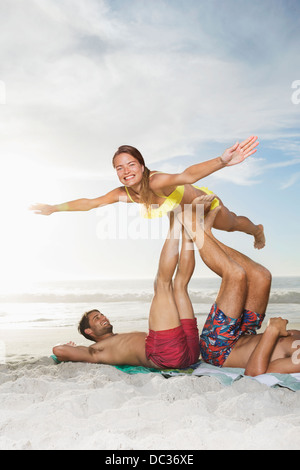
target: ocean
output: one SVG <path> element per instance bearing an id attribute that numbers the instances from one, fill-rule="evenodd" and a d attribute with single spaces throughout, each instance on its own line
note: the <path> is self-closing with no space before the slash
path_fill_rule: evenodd
<path id="1" fill-rule="evenodd" d="M 138 279 L 134 280 L 104 280 L 60 281 L 37 282 L 16 291 L 0 292 L 0 329 L 20 329 L 77 327 L 78 322 L 84 312 L 96 308 L 105 314 L 114 326 L 114 332 L 123 332 L 137 330 L 146 331 L 150 306 L 153 295 L 153 280 Z M 270 301 L 267 311 L 267 317 L 274 316 L 281 316 L 293 324 L 300 323 L 300 277 L 278 277 L 273 279 Z M 220 279 L 216 278 L 199 279 L 195 278 L 190 281 L 189 292 L 199 324 L 203 324 L 216 297 L 220 284 Z"/>

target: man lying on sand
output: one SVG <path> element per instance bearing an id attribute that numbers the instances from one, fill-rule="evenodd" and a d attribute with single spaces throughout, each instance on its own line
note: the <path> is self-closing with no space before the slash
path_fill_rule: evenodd
<path id="1" fill-rule="evenodd" d="M 53 352 L 60 361 L 67 361 L 122 365 L 142 366 L 156 369 L 175 368 L 185 368 L 198 361 L 200 353 L 199 338 L 199 333 L 194 313 L 187 291 L 187 286 L 194 270 L 195 265 L 193 243 L 187 236 L 183 235 L 182 248 L 178 265 L 178 241 L 171 234 L 166 240 L 161 253 L 158 272 L 155 282 L 155 292 L 149 315 L 149 333 L 137 332 L 118 334 L 113 333 L 113 328 L 108 319 L 97 310 L 88 311 L 80 321 L 79 330 L 86 338 L 96 342 L 91 347 L 77 346 L 72 343 L 66 345 L 54 347 Z M 172 280 L 177 264 L 178 268 L 175 278 L 173 289 Z M 170 231 L 174 229 L 174 219 L 171 225 Z M 177 305 L 175 299 L 179 299 Z"/>
<path id="2" fill-rule="evenodd" d="M 206 265 L 222 278 L 222 282 L 218 296 L 208 317 L 200 338 L 200 344 L 201 356 L 204 361 L 219 367 L 232 367 L 245 368 L 245 374 L 254 376 L 266 373 L 295 373 L 300 372 L 300 360 L 296 358 L 300 351 L 300 331 L 294 330 L 286 331 L 288 321 L 281 318 L 274 318 L 270 320 L 264 333 L 257 335 L 256 331 L 260 328 L 264 318 L 269 298 L 271 283 L 271 274 L 267 269 L 253 261 L 244 255 L 228 247 L 216 240 L 211 231 L 213 220 L 220 208 L 208 213 L 205 220 L 204 246 L 202 240 L 198 240 L 198 234 L 202 229 L 196 220 L 196 238 L 191 230 L 192 222 L 191 214 L 184 215 L 184 224 L 186 229 L 198 248 L 201 256 Z M 198 202 L 196 198 L 194 205 Z"/>

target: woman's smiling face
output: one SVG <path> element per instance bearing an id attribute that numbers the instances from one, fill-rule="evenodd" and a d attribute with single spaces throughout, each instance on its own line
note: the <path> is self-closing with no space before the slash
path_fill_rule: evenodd
<path id="1" fill-rule="evenodd" d="M 139 163 L 134 157 L 126 153 L 121 153 L 115 157 L 114 162 L 114 166 L 116 170 L 120 182 L 126 186 L 132 186 L 136 185 L 140 183 L 142 179 L 144 170 L 144 166 Z"/>

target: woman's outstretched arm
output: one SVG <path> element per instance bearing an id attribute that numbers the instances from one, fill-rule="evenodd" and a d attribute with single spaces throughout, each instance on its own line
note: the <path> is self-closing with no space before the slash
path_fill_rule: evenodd
<path id="1" fill-rule="evenodd" d="M 115 203 L 125 199 L 126 195 L 122 187 L 119 187 L 104 195 L 97 198 L 91 199 L 84 198 L 67 202 L 61 204 L 55 205 L 43 204 L 39 203 L 31 205 L 29 209 L 40 215 L 50 215 L 55 212 L 70 211 L 88 211 L 95 208 Z"/>
<path id="2" fill-rule="evenodd" d="M 156 174 L 151 180 L 151 189 L 154 191 L 168 187 L 194 183 L 225 167 L 235 165 L 240 163 L 250 156 L 254 154 L 259 143 L 256 136 L 251 136 L 240 144 L 238 143 L 227 149 L 221 156 L 208 161 L 193 165 L 189 167 L 181 173 L 177 174 Z"/>

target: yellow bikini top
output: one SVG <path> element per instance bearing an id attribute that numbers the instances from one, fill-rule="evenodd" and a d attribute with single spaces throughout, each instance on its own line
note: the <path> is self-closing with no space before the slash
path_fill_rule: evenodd
<path id="1" fill-rule="evenodd" d="M 141 213 L 142 217 L 150 219 L 162 217 L 171 211 L 178 207 L 182 200 L 184 193 L 185 188 L 183 184 L 182 186 L 177 186 L 175 190 L 168 196 L 165 197 L 165 201 L 158 207 L 152 207 L 148 210 L 143 206 Z M 133 202 L 135 202 L 130 195 L 127 187 L 125 185 L 125 189 L 129 198 Z M 160 172 L 155 172 L 150 175 L 151 178 L 155 174 Z"/>
<path id="2" fill-rule="evenodd" d="M 148 210 L 142 204 L 141 216 L 149 219 L 162 217 L 171 211 L 178 207 L 182 200 L 184 194 L 185 186 L 181 185 L 176 187 L 176 188 L 170 195 L 165 197 L 165 201 L 158 207 L 153 207 Z M 202 191 L 207 194 L 214 194 L 214 192 L 210 190 L 206 187 L 199 187 L 193 184 L 192 186 Z M 211 205 L 210 210 L 212 210 L 221 204 L 218 198 L 214 198 Z M 133 202 L 135 202 L 130 195 L 127 187 L 125 185 L 125 189 L 129 198 Z M 161 172 L 155 172 L 150 175 L 151 178 L 155 174 Z"/>

